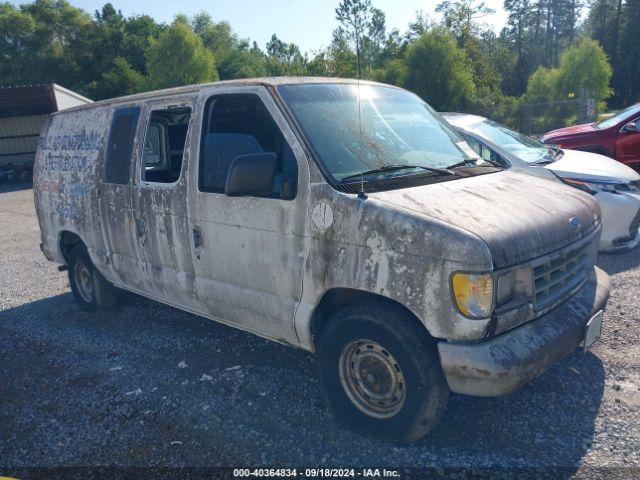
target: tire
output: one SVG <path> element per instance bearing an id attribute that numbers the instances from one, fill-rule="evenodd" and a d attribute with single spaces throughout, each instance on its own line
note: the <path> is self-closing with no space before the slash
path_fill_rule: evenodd
<path id="1" fill-rule="evenodd" d="M 75 245 L 67 256 L 68 272 L 70 285 L 75 299 L 83 311 L 94 312 L 100 309 L 106 309 L 112 307 L 118 303 L 118 293 L 116 288 L 106 280 L 93 264 L 87 251 L 84 245 Z"/>
<path id="2" fill-rule="evenodd" d="M 438 422 L 445 410 L 449 391 L 440 365 L 435 342 L 410 314 L 392 305 L 380 302 L 350 306 L 338 312 L 330 321 L 321 334 L 318 351 L 319 374 L 330 406 L 342 420 L 360 431 L 390 440 L 405 443 L 416 441 L 426 435 Z M 378 395 L 375 399 L 366 393 Z"/>

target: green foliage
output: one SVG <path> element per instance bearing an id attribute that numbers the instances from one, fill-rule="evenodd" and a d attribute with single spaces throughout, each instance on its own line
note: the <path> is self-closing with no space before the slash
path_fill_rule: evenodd
<path id="1" fill-rule="evenodd" d="M 640 100 L 640 40 L 640 0 L 594 0 L 585 25 L 588 35 L 600 43 L 608 57 L 613 71 L 611 85 L 614 91 L 611 103 L 616 107 L 623 107 L 633 102 Z"/>
<path id="2" fill-rule="evenodd" d="M 523 98 L 530 103 L 542 102 L 560 99 L 560 87 L 558 83 L 559 77 L 559 69 L 555 68 L 551 69 L 540 66 L 530 77 L 528 83 L 527 91 Z"/>
<path id="3" fill-rule="evenodd" d="M 297 45 L 283 42 L 274 34 L 266 45 L 267 57 L 267 70 L 269 75 L 276 76 L 306 75 L 307 71 L 307 61 L 306 57 L 302 55 Z"/>
<path id="4" fill-rule="evenodd" d="M 453 110 L 462 108 L 473 98 L 476 92 L 476 87 L 473 80 L 473 71 L 466 53 L 457 46 L 454 36 L 449 32 L 441 28 L 437 28 L 425 33 L 407 48 L 406 57 L 406 76 L 404 85 L 419 95 L 437 110 Z"/>
<path id="5" fill-rule="evenodd" d="M 564 51 L 561 57 L 557 83 L 560 94 L 566 98 L 575 97 L 581 89 L 586 90 L 587 94 L 599 100 L 604 100 L 612 94 L 609 87 L 612 71 L 603 48 L 594 40 L 584 38 L 580 42 Z"/>
<path id="6" fill-rule="evenodd" d="M 234 34 L 228 22 L 213 22 L 210 16 L 204 12 L 195 16 L 191 22 L 194 32 L 200 36 L 205 47 L 213 53 L 216 63 L 219 78 L 223 80 L 238 78 L 257 77 L 267 75 L 265 54 L 255 45 L 251 46 L 249 41 L 245 39 L 240 39 Z"/>
<path id="7" fill-rule="evenodd" d="M 405 33 L 387 29 L 385 13 L 373 5 L 374 0 L 335 0 L 337 25 L 326 48 L 309 55 L 274 34 L 264 49 L 247 39 L 239 38 L 227 22 L 215 22 L 206 12 L 190 17 L 178 15 L 170 26 L 157 22 L 148 15 L 125 17 L 108 2 L 92 15 L 69 4 L 67 0 L 37 0 L 22 4 L 0 3 L 0 86 L 56 82 L 98 100 L 149 89 L 216 80 L 271 75 L 311 75 L 357 77 L 359 68 L 361 76 L 411 88 L 439 109 L 485 109 L 508 118 L 525 103 L 575 98 L 583 88 L 602 101 L 614 91 L 613 103 L 622 106 L 640 99 L 640 0 L 593 0 L 583 26 L 579 22 L 584 4 L 575 0 L 504 0 L 508 18 L 505 28 L 497 35 L 482 22 L 493 11 L 481 0 L 441 0 L 436 10 L 443 15 L 440 24 L 418 12 Z M 507 105 L 501 114 L 500 104 Z"/>
<path id="8" fill-rule="evenodd" d="M 478 20 L 496 12 L 495 10 L 488 7 L 483 1 L 473 0 L 445 0 L 436 7 L 436 12 L 443 13 L 444 26 L 452 32 L 463 46 L 470 38 L 478 37 L 482 32 L 483 26 L 479 24 Z"/>
<path id="9" fill-rule="evenodd" d="M 145 78 L 143 74 L 131 67 L 126 59 L 119 57 L 113 61 L 113 67 L 108 71 L 102 74 L 99 81 L 93 82 L 91 86 L 96 91 L 100 91 L 99 95 L 107 98 L 120 96 L 124 94 L 131 94 L 139 92 L 144 88 Z"/>
<path id="10" fill-rule="evenodd" d="M 158 40 L 152 40 L 147 51 L 147 69 L 148 73 L 146 81 L 147 88 L 151 90 L 176 86 L 214 81 L 218 79 L 218 73 L 216 69 L 213 53 L 205 48 L 201 38 L 193 32 L 188 23 L 181 19 L 177 18 L 172 25 L 160 34 Z"/>
<path id="11" fill-rule="evenodd" d="M 548 68 L 540 67 L 531 75 L 525 97 L 528 102 L 541 102 L 553 100 L 565 100 L 577 98 L 583 90 L 588 96 L 601 100 L 608 98 L 612 92 L 609 86 L 612 71 L 602 47 L 596 41 L 586 38 L 563 52 L 560 62 L 560 66 L 556 68 Z"/>
<path id="12" fill-rule="evenodd" d="M 615 78 L 614 89 L 617 89 L 616 93 L 618 102 L 621 104 L 640 101 L 640 0 L 627 0 L 623 8 L 624 28 L 619 37 L 619 46 L 620 52 L 618 56 L 620 64 L 614 64 L 615 74 Z M 619 68 L 615 69 L 617 65 Z"/>

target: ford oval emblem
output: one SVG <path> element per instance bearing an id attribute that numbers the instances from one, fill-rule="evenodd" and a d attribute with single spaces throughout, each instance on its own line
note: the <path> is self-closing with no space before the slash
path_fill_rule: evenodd
<path id="1" fill-rule="evenodd" d="M 576 230 L 580 228 L 581 224 L 581 222 L 579 218 L 575 217 L 571 217 L 569 220 L 569 225 L 572 229 Z"/>

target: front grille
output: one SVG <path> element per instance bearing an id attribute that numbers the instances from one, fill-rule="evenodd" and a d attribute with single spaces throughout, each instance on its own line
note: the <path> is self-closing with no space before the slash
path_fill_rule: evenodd
<path id="1" fill-rule="evenodd" d="M 579 287 L 588 275 L 593 263 L 592 248 L 592 242 L 586 242 L 575 248 L 544 258 L 541 263 L 534 265 L 534 287 L 535 311 L 543 310 L 561 301 Z"/>
<path id="2" fill-rule="evenodd" d="M 616 190 L 623 191 L 640 191 L 640 180 L 635 181 L 629 182 L 625 184 L 621 184 L 616 186 Z"/>
<path id="3" fill-rule="evenodd" d="M 640 191 L 640 180 L 636 180 L 638 181 L 630 182 L 628 185 L 628 190 L 633 191 Z"/>

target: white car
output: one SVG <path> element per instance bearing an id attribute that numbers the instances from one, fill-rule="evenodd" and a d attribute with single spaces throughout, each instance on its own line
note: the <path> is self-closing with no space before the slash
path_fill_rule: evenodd
<path id="1" fill-rule="evenodd" d="M 564 150 L 547 146 L 528 136 L 521 134 L 481 116 L 457 113 L 444 113 L 443 117 L 456 128 L 469 144 L 484 160 L 495 161 L 540 177 L 554 179 L 594 195 L 599 202 L 602 212 L 603 228 L 600 245 L 600 251 L 611 252 L 629 250 L 640 244 L 640 175 L 628 166 L 603 155 L 575 150 Z"/>

